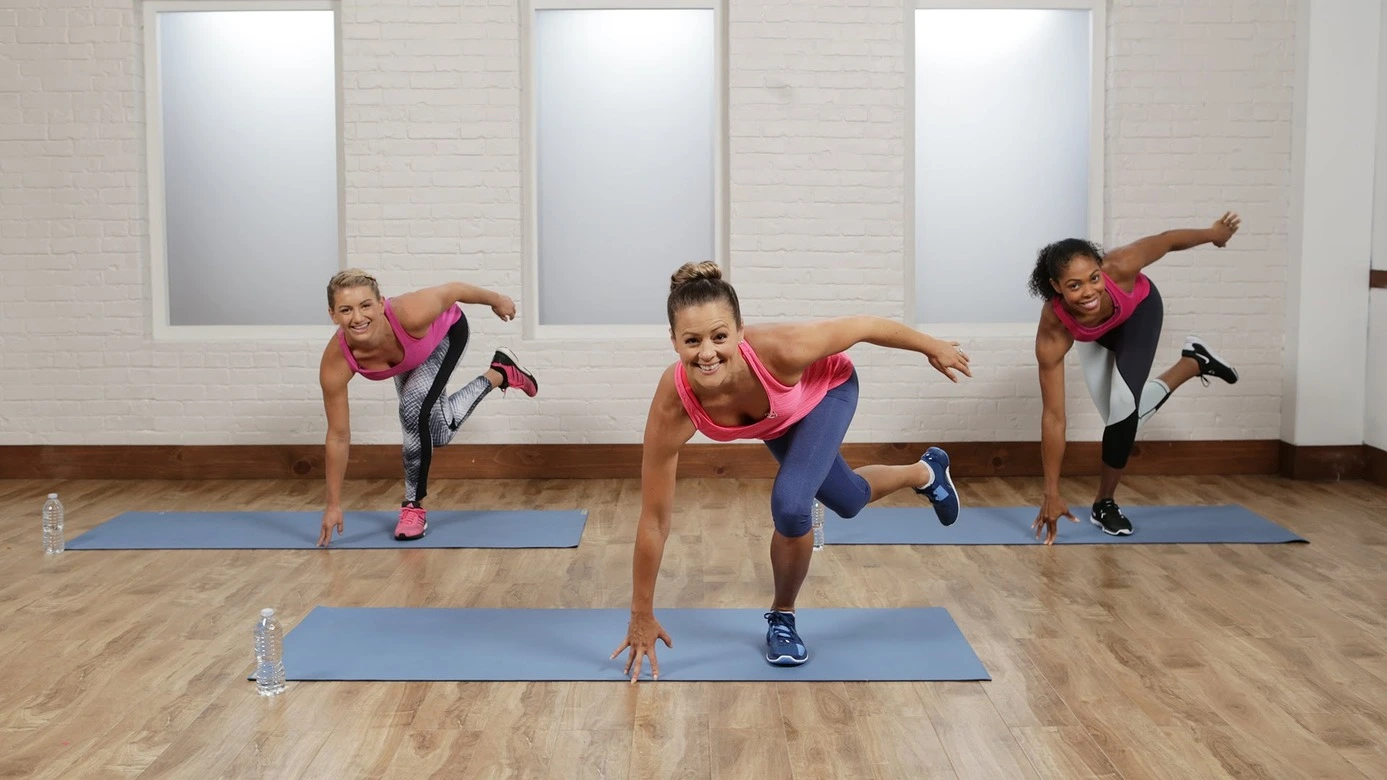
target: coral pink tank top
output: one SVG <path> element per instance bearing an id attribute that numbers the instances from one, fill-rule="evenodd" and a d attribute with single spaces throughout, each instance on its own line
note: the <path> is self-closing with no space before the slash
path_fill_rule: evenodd
<path id="1" fill-rule="evenodd" d="M 389 299 L 385 299 L 383 303 L 385 315 L 395 336 L 404 350 L 404 358 L 400 363 L 383 370 L 365 370 L 358 364 L 347 343 L 345 333 L 339 329 L 340 345 L 349 367 L 355 372 L 370 380 L 385 380 L 414 369 L 423 363 L 443 339 L 449 330 L 462 316 L 462 309 L 455 304 L 433 321 L 428 332 L 421 338 L 417 339 L 410 335 L 398 322 L 393 312 Z"/>
<path id="2" fill-rule="evenodd" d="M 1095 326 L 1086 326 L 1078 322 L 1065 306 L 1060 296 L 1051 299 L 1051 306 L 1063 325 L 1076 341 L 1087 342 L 1095 341 L 1130 318 L 1136 308 L 1148 295 L 1151 287 L 1149 279 L 1143 274 L 1137 274 L 1132 293 L 1128 293 L 1119 288 L 1105 272 L 1101 272 L 1104 280 L 1105 288 L 1113 302 L 1114 310 L 1112 316 Z"/>
<path id="3" fill-rule="evenodd" d="M 725 442 L 741 439 L 776 439 L 816 407 L 831 390 L 851 378 L 854 366 L 845 352 L 830 355 L 815 362 L 806 368 L 797 384 L 790 386 L 782 385 L 764 366 L 749 343 L 744 340 L 739 345 L 740 352 L 767 393 L 770 409 L 767 417 L 749 425 L 726 427 L 713 422 L 694 394 L 682 362 L 676 365 L 675 385 L 684 408 L 698 431 L 716 441 Z"/>

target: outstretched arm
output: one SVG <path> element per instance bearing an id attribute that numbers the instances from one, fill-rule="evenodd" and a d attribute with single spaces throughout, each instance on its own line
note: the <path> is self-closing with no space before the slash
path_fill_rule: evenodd
<path id="1" fill-rule="evenodd" d="M 748 329 L 748 337 L 759 352 L 764 351 L 783 374 L 796 377 L 817 360 L 842 352 L 859 343 L 868 343 L 889 348 L 918 352 L 928 358 L 931 365 L 952 381 L 958 382 L 953 370 L 971 377 L 969 359 L 956 342 L 947 342 L 890 319 L 867 315 L 859 315 L 808 322 L 765 325 Z"/>
<path id="2" fill-rule="evenodd" d="M 1227 212 L 1209 227 L 1200 229 L 1179 229 L 1167 231 L 1140 239 L 1130 244 L 1111 250 L 1105 259 L 1134 273 L 1159 260 L 1170 252 L 1186 250 L 1207 243 L 1223 248 L 1240 226 L 1240 217 L 1236 213 Z"/>
<path id="3" fill-rule="evenodd" d="M 1074 341 L 1047 305 L 1043 310 L 1036 340 L 1036 349 L 1042 398 L 1041 449 L 1044 484 L 1044 496 L 1038 517 L 1033 525 L 1038 537 L 1045 535 L 1045 544 L 1053 544 L 1057 531 L 1057 522 L 1060 517 L 1067 517 L 1072 521 L 1077 522 L 1060 494 L 1059 482 L 1063 457 L 1066 446 L 1066 428 L 1064 358 Z"/>
<path id="4" fill-rule="evenodd" d="M 672 519 L 679 450 L 693 435 L 694 427 L 678 399 L 671 368 L 663 375 L 651 404 L 644 437 L 641 475 L 642 505 L 637 527 L 632 566 L 632 593 L 627 637 L 612 654 L 612 659 L 629 650 L 625 668 L 633 684 L 640 675 L 644 660 L 649 659 L 653 679 L 658 679 L 659 669 L 655 646 L 657 639 L 672 648 L 672 640 L 654 617 L 653 604 L 656 582 Z"/>
<path id="5" fill-rule="evenodd" d="M 1058 495 L 1061 466 L 1066 444 L 1066 427 L 1064 359 L 1072 345 L 1073 340 L 1047 307 L 1043 315 L 1037 334 L 1035 351 L 1038 364 L 1042 404 L 1041 444 L 1045 491 L 1047 496 Z"/>
<path id="6" fill-rule="evenodd" d="M 340 536 L 343 531 L 341 492 L 346 472 L 351 439 L 350 432 L 348 393 L 347 387 L 352 374 L 334 339 L 325 349 L 320 365 L 320 382 L 327 421 L 327 433 L 325 439 L 326 506 L 318 546 L 328 546 L 334 528 Z"/>
<path id="7" fill-rule="evenodd" d="M 427 328 L 448 309 L 457 304 L 477 304 L 489 306 L 501 320 L 511 320 L 515 315 L 515 305 L 511 298 L 494 291 L 463 282 L 452 282 L 404 294 L 392 299 L 392 307 L 402 326 L 412 333 Z"/>
<path id="8" fill-rule="evenodd" d="M 643 442 L 641 477 L 642 505 L 637 528 L 633 564 L 632 613 L 650 614 L 653 608 L 653 597 L 664 546 L 670 531 L 679 452 L 682 446 L 693 436 L 694 426 L 684 411 L 678 398 L 671 369 L 666 371 L 658 386 L 650 408 Z"/>

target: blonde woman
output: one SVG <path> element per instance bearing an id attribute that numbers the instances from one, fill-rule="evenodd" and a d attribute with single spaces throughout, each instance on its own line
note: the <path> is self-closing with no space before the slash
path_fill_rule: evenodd
<path id="1" fill-rule="evenodd" d="M 515 303 L 507 296 L 466 283 L 455 282 L 406 293 L 393 298 L 383 298 L 376 279 L 357 268 L 334 275 L 327 288 L 330 316 L 339 329 L 322 353 L 320 379 L 328 425 L 326 440 L 327 504 L 317 545 L 328 546 L 334 528 L 340 536 L 344 526 L 340 495 L 346 469 L 350 439 L 348 383 L 357 374 L 375 382 L 393 378 L 399 399 L 399 414 L 403 432 L 405 492 L 394 537 L 401 541 L 417 540 L 427 533 L 426 513 L 423 506 L 433 448 L 446 445 L 483 398 L 494 388 L 517 388 L 532 398 L 539 391 L 536 379 L 504 348 L 496 350 L 489 369 L 449 396 L 445 388 L 467 345 L 469 329 L 460 304 L 486 305 L 504 322 L 515 318 Z"/>

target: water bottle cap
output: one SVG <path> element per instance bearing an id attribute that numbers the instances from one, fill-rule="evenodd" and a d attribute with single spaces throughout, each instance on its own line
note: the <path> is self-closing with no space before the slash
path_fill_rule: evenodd
<path id="1" fill-rule="evenodd" d="M 55 499 L 58 497 L 57 493 L 49 493 L 47 497 L 50 499 Z"/>
<path id="2" fill-rule="evenodd" d="M 274 616 L 275 612 L 272 608 L 266 608 L 262 609 L 260 613 L 262 617 L 266 617 L 266 618 Z"/>

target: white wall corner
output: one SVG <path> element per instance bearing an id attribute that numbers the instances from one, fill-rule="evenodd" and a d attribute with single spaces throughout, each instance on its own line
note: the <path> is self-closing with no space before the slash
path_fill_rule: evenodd
<path id="1" fill-rule="evenodd" d="M 1292 145 L 1293 183 L 1287 272 L 1286 343 L 1283 372 L 1282 439 L 1303 446 L 1359 444 L 1363 442 L 1367 364 L 1368 298 L 1366 284 L 1372 247 L 1374 158 L 1376 151 L 1381 0 L 1351 0 L 1341 3 L 1300 3 L 1296 40 L 1297 52 Z"/>

